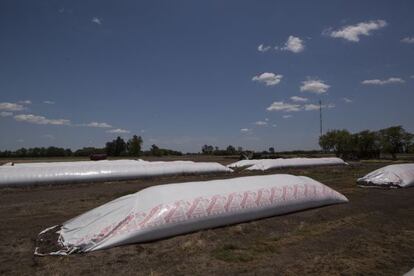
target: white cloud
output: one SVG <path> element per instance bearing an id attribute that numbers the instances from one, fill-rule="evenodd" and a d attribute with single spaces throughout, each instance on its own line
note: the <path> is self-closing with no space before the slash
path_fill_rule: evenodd
<path id="1" fill-rule="evenodd" d="M 302 86 L 300 86 L 300 91 L 306 91 L 318 94 L 322 94 L 327 92 L 327 91 L 330 87 L 330 85 L 325 84 L 324 81 L 316 79 L 309 79 L 307 80 L 302 82 Z"/>
<path id="2" fill-rule="evenodd" d="M 20 104 L 27 105 L 31 104 L 33 103 L 29 100 L 26 100 L 22 101 L 17 102 Z"/>
<path id="3" fill-rule="evenodd" d="M 120 134 L 125 133 L 130 133 L 130 131 L 123 129 L 117 128 L 119 129 L 113 129 L 106 131 L 109 133 L 116 133 Z"/>
<path id="4" fill-rule="evenodd" d="M 81 125 L 84 126 L 88 127 L 101 128 L 109 128 L 113 127 L 109 124 L 104 122 L 101 123 L 97 122 L 92 122 L 87 124 Z"/>
<path id="5" fill-rule="evenodd" d="M 277 125 L 276 124 L 272 124 L 272 127 L 277 127 Z"/>
<path id="6" fill-rule="evenodd" d="M 13 113 L 11 112 L 6 111 L 2 111 L 1 113 L 0 111 L 0 117 L 8 117 L 13 115 Z"/>
<path id="7" fill-rule="evenodd" d="M 410 44 L 414 44 L 414 37 L 406 37 L 402 39 L 401 38 L 401 42 Z"/>
<path id="8" fill-rule="evenodd" d="M 289 37 L 284 46 L 284 47 L 281 48 L 281 50 L 285 50 L 290 51 L 294 53 L 298 53 L 302 52 L 305 48 L 303 41 L 303 40 L 298 37 L 293 36 L 289 36 Z"/>
<path id="9" fill-rule="evenodd" d="M 334 38 L 342 38 L 346 40 L 354 42 L 358 42 L 360 40 L 360 36 L 369 36 L 371 33 L 371 31 L 377 30 L 382 28 L 386 26 L 387 22 L 384 20 L 373 20 L 365 22 L 361 22 L 355 25 L 351 25 L 345 26 L 337 30 L 332 31 L 328 30 L 323 32 Z"/>
<path id="10" fill-rule="evenodd" d="M 256 121 L 254 124 L 258 126 L 266 126 L 268 124 L 267 121 Z"/>
<path id="11" fill-rule="evenodd" d="M 56 103 L 53 101 L 46 100 L 42 102 L 45 104 L 48 104 L 52 105 Z"/>
<path id="12" fill-rule="evenodd" d="M 1 102 L 0 105 L 0 110 L 7 111 L 19 111 L 24 110 L 24 106 L 20 104 L 5 102 Z"/>
<path id="13" fill-rule="evenodd" d="M 279 74 L 269 73 L 270 72 L 265 72 L 252 78 L 252 81 L 257 81 L 257 82 L 266 84 L 266 86 L 273 86 L 279 84 L 283 76 Z"/>
<path id="14" fill-rule="evenodd" d="M 18 114 L 20 115 L 15 115 L 14 118 L 16 121 L 44 125 L 70 125 L 70 120 L 62 119 L 49 119 L 43 116 L 39 116 L 31 114 Z"/>
<path id="15" fill-rule="evenodd" d="M 300 111 L 301 107 L 300 105 L 296 104 L 285 103 L 282 101 L 280 102 L 274 102 L 266 109 L 269 111 L 276 111 L 293 112 Z"/>
<path id="16" fill-rule="evenodd" d="M 293 96 L 289 98 L 291 99 L 291 100 L 295 102 L 307 102 L 308 100 L 309 99 L 297 96 Z"/>
<path id="17" fill-rule="evenodd" d="M 96 24 L 101 25 L 102 23 L 102 19 L 101 19 L 97 17 L 93 17 L 91 21 L 92 22 Z"/>
<path id="18" fill-rule="evenodd" d="M 315 104 L 307 104 L 305 105 L 304 106 L 304 110 L 307 111 L 312 111 L 319 110 L 320 108 L 320 106 Z M 335 107 L 335 105 L 331 103 L 330 103 L 326 105 L 322 105 L 322 108 L 326 108 L 331 109 Z"/>
<path id="19" fill-rule="evenodd" d="M 346 103 L 351 103 L 354 101 L 348 98 L 344 97 L 344 98 L 341 99 Z"/>
<path id="20" fill-rule="evenodd" d="M 282 117 L 285 119 L 291 118 L 293 116 L 291 115 L 287 114 L 289 115 L 283 115 Z"/>
<path id="21" fill-rule="evenodd" d="M 251 130 L 247 128 L 242 128 L 241 127 L 240 132 L 245 133 L 252 131 Z"/>
<path id="22" fill-rule="evenodd" d="M 383 85 L 397 83 L 402 83 L 406 82 L 402 79 L 397 77 L 390 77 L 390 78 L 383 80 L 377 79 L 365 80 L 361 82 L 362 84 L 367 85 Z"/>
<path id="23" fill-rule="evenodd" d="M 268 52 L 266 51 L 270 50 L 271 46 L 265 46 L 264 44 L 260 44 L 257 49 L 259 52 Z"/>
<path id="24" fill-rule="evenodd" d="M 319 105 L 311 104 L 307 104 L 304 106 L 304 110 L 307 111 L 319 110 L 320 106 Z"/>

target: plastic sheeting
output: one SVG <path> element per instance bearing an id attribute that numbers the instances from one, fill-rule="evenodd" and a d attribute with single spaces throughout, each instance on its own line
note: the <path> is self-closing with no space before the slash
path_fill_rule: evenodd
<path id="1" fill-rule="evenodd" d="M 241 177 L 232 179 L 182 183 L 155 186 L 144 189 L 134 194 L 121 197 L 94 209 L 66 222 L 60 227 L 58 242 L 62 249 L 56 252 L 49 252 L 44 254 L 64 255 L 76 252 L 86 252 L 103 249 L 126 244 L 149 241 L 202 229 L 226 225 L 311 208 L 348 201 L 346 197 L 321 183 L 307 177 L 280 174 L 276 175 Z M 46 232 L 54 228 L 49 228 L 39 234 L 40 238 Z M 40 254 L 37 249 L 35 254 Z"/>
<path id="2" fill-rule="evenodd" d="M 295 167 L 313 166 L 330 165 L 344 165 L 348 164 L 341 159 L 334 157 L 329 158 L 291 158 L 283 159 L 285 158 L 271 159 L 245 160 L 239 161 L 226 166 L 230 168 L 235 168 L 249 166 L 246 170 L 261 170 L 263 171 L 276 168 Z"/>
<path id="3" fill-rule="evenodd" d="M 389 165 L 382 168 L 376 170 L 357 180 L 358 183 L 362 185 L 375 186 L 386 186 L 407 187 L 414 186 L 414 162 L 409 164 L 403 164 Z"/>
<path id="4" fill-rule="evenodd" d="M 7 164 L 0 167 L 0 186 L 40 184 L 50 184 L 70 182 L 101 181 L 122 180 L 166 175 L 223 172 L 228 172 L 232 171 L 219 163 L 209 162 L 175 161 L 165 162 L 160 161 L 156 162 L 151 162 L 140 160 L 118 160 L 112 161 L 104 160 L 102 161 L 59 162 L 41 163 L 18 163 L 13 165 Z"/>

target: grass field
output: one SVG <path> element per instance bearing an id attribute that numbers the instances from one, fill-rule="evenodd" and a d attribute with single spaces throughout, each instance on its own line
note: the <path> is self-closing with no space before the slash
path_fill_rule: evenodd
<path id="1" fill-rule="evenodd" d="M 238 172 L 233 174 L 193 176 L 180 176 L 121 182 L 75 184 L 71 185 L 0 189 L 0 274 L 37 274 L 41 275 L 94 274 L 174 275 L 237 275 L 241 274 L 258 275 L 402 275 L 414 266 L 414 189 L 370 189 L 356 187 L 355 179 L 387 163 L 357 162 L 347 166 L 274 170 L 265 174 L 286 173 L 309 176 L 341 192 L 351 201 L 347 204 L 335 205 L 229 226 L 197 232 L 148 243 L 124 246 L 101 251 L 64 257 L 34 257 L 33 252 L 37 235 L 42 229 L 57 224 L 120 196 L 135 192 L 148 186 L 176 182 L 236 177 L 263 173 Z M 208 161 L 232 162 L 231 159 L 210 157 Z"/>

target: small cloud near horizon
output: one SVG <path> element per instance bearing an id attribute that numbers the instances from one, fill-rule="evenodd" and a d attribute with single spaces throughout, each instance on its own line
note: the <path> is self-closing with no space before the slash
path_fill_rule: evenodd
<path id="1" fill-rule="evenodd" d="M 119 128 L 115 129 L 112 129 L 107 131 L 107 133 L 111 133 L 122 134 L 126 134 L 131 132 L 128 130 L 123 129 Z"/>
<path id="2" fill-rule="evenodd" d="M 381 79 L 377 79 L 363 80 L 361 83 L 365 85 L 380 85 L 393 84 L 400 83 L 404 83 L 406 82 L 402 79 L 398 77 L 390 77 L 390 78 L 382 80 Z"/>

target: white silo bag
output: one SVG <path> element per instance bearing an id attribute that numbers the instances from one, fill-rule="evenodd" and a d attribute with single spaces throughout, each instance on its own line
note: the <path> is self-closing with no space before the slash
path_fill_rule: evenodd
<path id="1" fill-rule="evenodd" d="M 373 186 L 386 186 L 403 187 L 407 187 L 414 186 L 414 163 L 410 163 L 408 164 L 401 164 L 389 165 L 376 170 L 368 174 L 363 177 L 358 179 L 357 182 L 362 185 Z"/>
<path id="2" fill-rule="evenodd" d="M 334 157 L 327 157 L 325 158 L 293 158 L 263 159 L 255 160 L 255 162 L 251 162 L 251 165 L 245 170 L 259 170 L 263 171 L 271 169 L 297 167 L 321 166 L 328 165 L 348 165 L 342 159 Z M 246 164 L 249 165 L 249 162 L 243 163 L 243 160 L 227 166 L 230 168 L 235 167 Z M 249 161 L 254 161 L 252 160 L 246 160 Z"/>
<path id="3" fill-rule="evenodd" d="M 165 162 L 161 161 L 151 162 L 140 160 L 103 160 L 101 161 L 54 162 L 44 163 L 18 163 L 13 165 L 0 166 L 0 186 L 30 185 L 35 184 L 54 184 L 93 181 L 109 181 L 134 179 L 148 177 L 183 174 L 197 174 L 219 172 L 231 172 L 232 170 L 216 162 L 169 161 Z"/>
<path id="4" fill-rule="evenodd" d="M 88 252 L 126 244 L 150 241 L 202 229 L 232 224 L 301 210 L 348 201 L 346 197 L 321 183 L 307 177 L 279 174 L 281 175 L 252 176 L 229 179 L 161 185 L 147 188 L 133 194 L 121 197 L 72 219 L 64 223 L 58 231 L 59 237 L 58 241 L 61 249 L 55 252 L 41 252 L 37 249 L 35 254 L 47 254 L 64 255 L 76 252 Z M 41 232 L 40 237 L 45 233 Z"/>

